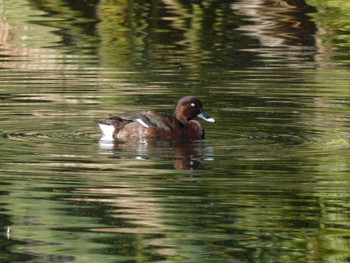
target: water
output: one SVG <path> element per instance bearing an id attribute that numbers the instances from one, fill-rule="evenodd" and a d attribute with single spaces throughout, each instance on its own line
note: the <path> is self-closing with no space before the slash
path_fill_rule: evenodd
<path id="1" fill-rule="evenodd" d="M 271 2 L 215 1 L 201 5 L 167 1 L 158 3 L 122 3 L 110 1 L 50 1 L 46 3 L 22 0 L 2 0 L 0 21 L 0 126 L 0 234 L 0 262 L 302 262 L 349 262 L 349 128 L 349 57 L 345 39 L 348 34 L 345 27 L 328 35 L 332 28 L 323 22 L 321 9 L 282 1 Z M 216 119 L 218 123 L 204 123 L 207 140 L 183 145 L 165 141 L 143 144 L 100 141 L 100 132 L 94 121 L 116 113 L 146 109 L 171 111 L 176 100 L 188 94 L 200 96 L 207 113 Z"/>

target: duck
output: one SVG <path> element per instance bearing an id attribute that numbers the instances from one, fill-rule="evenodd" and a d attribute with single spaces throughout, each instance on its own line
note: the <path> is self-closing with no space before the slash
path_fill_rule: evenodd
<path id="1" fill-rule="evenodd" d="M 150 111 L 149 110 L 129 113 L 122 113 L 117 116 L 113 116 L 101 121 L 96 121 L 101 130 L 103 138 L 124 141 L 132 139 L 162 139 L 185 140 L 200 140 L 205 138 L 205 130 L 197 119 L 202 119 L 208 122 L 215 123 L 215 119 L 209 116 L 204 110 L 200 99 L 194 96 L 185 96 L 178 100 L 172 114 L 167 114 L 162 112 Z"/>

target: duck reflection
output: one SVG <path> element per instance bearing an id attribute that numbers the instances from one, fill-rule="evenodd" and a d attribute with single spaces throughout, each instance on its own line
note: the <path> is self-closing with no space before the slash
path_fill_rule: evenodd
<path id="1" fill-rule="evenodd" d="M 113 154 L 129 155 L 136 160 L 140 161 L 140 165 L 145 160 L 163 160 L 161 161 L 173 160 L 175 169 L 184 170 L 188 170 L 197 169 L 201 167 L 203 161 L 213 160 L 212 154 L 214 150 L 210 147 L 204 147 L 204 140 L 190 141 L 152 140 L 150 139 L 134 140 L 127 141 L 107 140 L 102 138 L 99 142 L 100 153 L 102 154 L 115 155 Z"/>

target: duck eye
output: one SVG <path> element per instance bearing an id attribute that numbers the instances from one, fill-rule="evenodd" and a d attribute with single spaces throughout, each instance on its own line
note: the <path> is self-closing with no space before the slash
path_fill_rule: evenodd
<path id="1" fill-rule="evenodd" d="M 194 107 L 195 105 L 195 103 L 191 103 L 191 106 Z"/>

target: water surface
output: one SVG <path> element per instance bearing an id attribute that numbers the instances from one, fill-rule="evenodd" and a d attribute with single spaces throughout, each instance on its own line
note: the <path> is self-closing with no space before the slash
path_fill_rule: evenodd
<path id="1" fill-rule="evenodd" d="M 323 23 L 321 7 L 279 0 L 274 4 L 257 1 L 214 1 L 204 5 L 167 1 L 156 3 L 135 2 L 130 4 L 112 1 L 52 1 L 2 0 L 0 26 L 0 124 L 0 195 L 1 262 L 29 261 L 38 262 L 348 262 L 349 256 L 349 125 L 349 75 L 347 46 L 332 35 L 330 25 Z M 120 112 L 153 109 L 171 112 L 176 100 L 190 94 L 200 97 L 207 112 L 217 120 L 217 124 L 203 123 L 206 130 L 206 140 L 183 145 L 162 141 L 145 144 L 100 141 L 100 132 L 94 121 Z"/>

